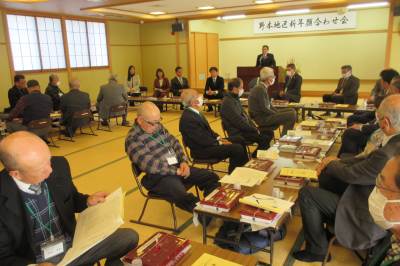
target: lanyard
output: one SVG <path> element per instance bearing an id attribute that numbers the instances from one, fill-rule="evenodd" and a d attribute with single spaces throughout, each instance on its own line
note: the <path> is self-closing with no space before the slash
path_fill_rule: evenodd
<path id="1" fill-rule="evenodd" d="M 18 88 L 17 88 L 19 92 L 21 95 L 22 96 L 24 96 L 23 92 Z"/>
<path id="2" fill-rule="evenodd" d="M 388 142 L 393 138 L 398 135 L 400 135 L 400 133 L 398 133 L 394 135 L 388 140 Z"/>
<path id="3" fill-rule="evenodd" d="M 170 152 L 169 148 L 165 145 L 165 143 L 163 139 L 158 132 L 157 130 L 156 132 L 160 138 L 162 142 L 162 143 L 160 142 L 156 139 L 147 133 L 143 131 L 146 135 L 161 145 L 165 147 L 168 151 L 170 154 Z M 137 127 L 135 126 L 137 125 L 134 125 L 136 129 L 139 129 L 137 130 L 141 131 L 141 129 Z"/>
<path id="4" fill-rule="evenodd" d="M 194 111 L 190 108 L 185 108 L 185 109 L 190 111 L 198 115 L 203 119 L 206 120 L 204 116 L 199 113 L 198 113 Z"/>
<path id="5" fill-rule="evenodd" d="M 49 228 L 42 223 L 37 217 L 30 207 L 25 201 L 25 203 L 27 207 L 30 212 L 35 218 L 44 228 L 50 232 L 50 238 L 52 242 L 54 239 L 54 237 L 52 233 L 51 226 L 51 214 L 50 197 L 49 190 L 47 185 L 46 183 L 47 192 L 47 196 L 49 212 L 49 224 L 50 228 Z"/>
<path id="6" fill-rule="evenodd" d="M 39 93 L 39 91 L 35 90 L 37 91 L 32 91 L 31 94 L 35 93 Z"/>
<path id="7" fill-rule="evenodd" d="M 240 106 L 242 111 L 243 111 L 244 114 L 245 112 L 240 102 L 240 101 L 237 100 L 232 96 L 228 93 L 226 94 L 238 102 Z"/>

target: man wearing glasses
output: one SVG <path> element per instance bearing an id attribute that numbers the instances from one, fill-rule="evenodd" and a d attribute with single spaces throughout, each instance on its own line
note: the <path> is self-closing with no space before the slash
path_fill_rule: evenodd
<path id="1" fill-rule="evenodd" d="M 268 94 L 268 87 L 274 84 L 275 80 L 273 69 L 268 67 L 264 67 L 260 72 L 260 78 L 261 82 L 254 87 L 250 93 L 249 98 L 249 111 L 253 120 L 255 121 L 257 125 L 261 127 L 278 126 L 283 125 L 282 135 L 286 135 L 288 130 L 292 130 L 294 126 L 296 117 L 296 111 L 292 108 L 285 108 L 277 110 L 271 103 Z"/>
<path id="2" fill-rule="evenodd" d="M 388 234 L 379 247 L 380 252 L 378 254 L 371 262 L 370 266 L 385 265 L 400 266 L 400 256 L 396 256 L 400 253 L 400 184 L 400 152 L 398 149 L 395 153 L 393 158 L 388 161 L 381 174 L 379 174 L 376 180 L 376 185 L 369 197 L 369 211 L 376 223 L 385 230 L 389 230 L 394 234 Z"/>
<path id="3" fill-rule="evenodd" d="M 133 163 L 137 164 L 140 170 L 147 174 L 142 178 L 141 183 L 148 191 L 155 192 L 168 202 L 173 203 L 179 208 L 192 214 L 196 204 L 200 200 L 191 193 L 187 193 L 183 185 L 187 183 L 197 185 L 200 190 L 204 191 L 204 198 L 216 188 L 221 186 L 218 175 L 203 169 L 196 168 L 188 165 L 188 160 L 178 140 L 172 135 L 168 131 L 161 123 L 162 119 L 158 108 L 153 102 L 146 102 L 138 108 L 137 117 L 133 126 L 126 136 L 125 146 L 125 150 L 130 159 Z"/>
<path id="4" fill-rule="evenodd" d="M 374 247 L 387 233 L 383 228 L 374 223 L 368 207 L 368 199 L 375 186 L 376 178 L 386 164 L 400 148 L 400 95 L 393 95 L 386 98 L 379 108 L 379 126 L 386 135 L 380 147 L 367 155 L 339 160 L 335 157 L 328 157 L 321 162 L 317 169 L 319 177 L 319 188 L 307 185 L 299 190 L 299 204 L 302 215 L 304 237 L 306 242 L 305 250 L 294 252 L 293 257 L 298 260 L 305 262 L 323 261 L 328 245 L 324 223 L 334 224 L 335 234 L 340 244 L 351 249 L 359 250 Z"/>

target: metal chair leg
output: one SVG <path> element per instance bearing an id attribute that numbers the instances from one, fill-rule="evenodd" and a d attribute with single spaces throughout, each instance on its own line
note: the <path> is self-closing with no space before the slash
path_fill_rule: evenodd
<path id="1" fill-rule="evenodd" d="M 177 223 L 176 216 L 173 204 L 171 202 L 171 207 L 174 220 L 174 228 L 177 232 L 178 231 L 177 227 Z"/>
<path id="2" fill-rule="evenodd" d="M 322 266 L 325 266 L 329 257 L 330 251 L 330 249 L 334 241 L 335 239 L 336 241 L 336 236 L 334 236 L 330 239 L 329 243 L 325 256 L 324 260 L 322 264 Z"/>

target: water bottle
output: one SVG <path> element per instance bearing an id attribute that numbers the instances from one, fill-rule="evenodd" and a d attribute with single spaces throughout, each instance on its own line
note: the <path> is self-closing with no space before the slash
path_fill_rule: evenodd
<path id="1" fill-rule="evenodd" d="M 366 110 L 366 99 L 364 99 L 364 100 L 361 107 L 363 110 Z"/>

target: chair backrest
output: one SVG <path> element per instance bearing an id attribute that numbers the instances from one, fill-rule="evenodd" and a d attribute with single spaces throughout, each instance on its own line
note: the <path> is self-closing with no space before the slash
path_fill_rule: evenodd
<path id="1" fill-rule="evenodd" d="M 224 134 L 227 139 L 227 134 L 226 129 L 222 120 L 221 121 L 221 126 Z"/>
<path id="2" fill-rule="evenodd" d="M 131 166 L 133 174 L 137 183 L 139 189 L 141 193 L 144 197 L 147 197 L 147 195 L 143 192 L 141 184 L 139 180 L 139 177 L 142 172 L 137 165 L 138 164 L 132 163 Z"/>
<path id="3" fill-rule="evenodd" d="M 51 119 L 53 118 L 46 118 L 44 119 L 34 120 L 29 123 L 28 128 L 29 129 L 39 129 L 47 127 L 52 125 L 53 120 Z"/>
<path id="4" fill-rule="evenodd" d="M 250 81 L 249 86 L 249 91 L 251 91 L 253 87 L 257 85 L 258 83 L 259 77 L 255 78 L 254 78 Z"/>
<path id="5" fill-rule="evenodd" d="M 139 87 L 140 91 L 148 91 L 147 87 L 146 87 L 142 86 L 144 87 Z"/>
<path id="6" fill-rule="evenodd" d="M 110 112 L 116 112 L 125 111 L 127 106 L 127 104 L 125 103 L 119 103 L 121 104 L 116 104 L 111 106 L 110 108 Z"/>
<path id="7" fill-rule="evenodd" d="M 184 151 L 190 163 L 193 163 L 191 157 L 189 156 L 188 147 L 187 149 L 187 144 L 183 137 L 182 138 L 182 144 L 184 148 Z"/>
<path id="8" fill-rule="evenodd" d="M 71 123 L 71 126 L 74 126 L 74 121 L 82 119 L 88 118 L 92 116 L 92 110 L 90 109 L 85 109 L 87 110 L 83 110 L 75 112 L 73 115 Z M 80 127 L 85 126 L 90 123 L 90 119 L 87 119 L 87 123 L 83 125 L 78 126 Z"/>

